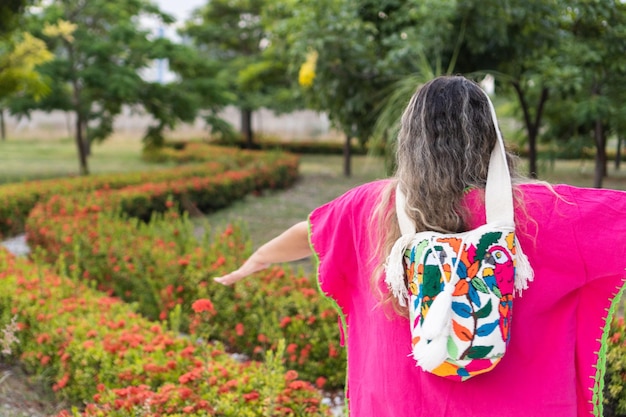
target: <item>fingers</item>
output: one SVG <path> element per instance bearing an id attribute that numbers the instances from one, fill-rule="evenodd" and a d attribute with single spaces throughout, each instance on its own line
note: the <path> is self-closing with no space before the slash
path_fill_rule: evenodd
<path id="1" fill-rule="evenodd" d="M 219 277 L 214 278 L 215 281 L 221 284 L 226 285 L 231 285 L 248 276 L 254 273 L 264 269 L 270 266 L 270 264 L 256 261 L 252 256 L 238 269 L 226 275 Z"/>
<path id="2" fill-rule="evenodd" d="M 215 281 L 223 285 L 224 285 L 228 286 L 233 284 L 245 277 L 245 275 L 238 272 L 239 271 L 235 271 L 233 272 L 228 274 L 221 277 L 218 277 L 214 278 L 214 282 Z"/>

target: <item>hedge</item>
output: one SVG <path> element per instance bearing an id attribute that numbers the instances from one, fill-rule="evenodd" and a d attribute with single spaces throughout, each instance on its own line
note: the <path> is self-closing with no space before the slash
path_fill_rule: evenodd
<path id="1" fill-rule="evenodd" d="M 203 150 L 203 164 L 185 165 L 173 168 L 142 172 L 107 174 L 33 181 L 4 185 L 0 186 L 0 238 L 16 235 L 23 232 L 25 219 L 37 202 L 44 201 L 54 195 L 66 195 L 97 190 L 117 189 L 133 185 L 138 185 L 148 182 L 157 183 L 166 181 L 181 180 L 197 177 L 210 178 L 220 173 L 235 169 L 247 168 L 251 169 L 266 166 L 271 166 L 280 155 L 262 152 L 244 151 L 212 146 L 205 146 Z"/>

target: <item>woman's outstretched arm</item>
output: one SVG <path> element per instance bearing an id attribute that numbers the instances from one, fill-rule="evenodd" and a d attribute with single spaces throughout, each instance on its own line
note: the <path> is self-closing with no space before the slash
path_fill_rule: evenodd
<path id="1" fill-rule="evenodd" d="M 226 285 L 231 285 L 245 277 L 268 267 L 274 263 L 288 262 L 298 260 L 313 255 L 308 240 L 308 223 L 304 221 L 294 225 L 278 236 L 270 241 L 266 243 L 253 253 L 247 261 L 238 269 L 226 275 L 220 277 L 214 278 L 216 282 Z"/>

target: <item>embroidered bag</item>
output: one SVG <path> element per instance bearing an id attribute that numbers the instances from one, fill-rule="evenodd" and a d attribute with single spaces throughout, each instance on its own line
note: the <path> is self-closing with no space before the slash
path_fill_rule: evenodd
<path id="1" fill-rule="evenodd" d="M 386 282 L 402 306 L 409 306 L 413 358 L 422 369 L 440 376 L 462 381 L 493 369 L 505 353 L 511 334 L 514 290 L 520 295 L 533 277 L 533 272 L 515 237 L 515 229 L 511 181 L 502 140 L 493 106 L 488 98 L 497 137 L 497 141 L 491 155 L 485 192 L 486 224 L 464 233 L 446 234 L 428 231 L 416 233 L 415 227 L 405 210 L 405 197 L 398 186 L 396 190 L 396 210 L 402 235 L 395 244 L 386 262 Z"/>

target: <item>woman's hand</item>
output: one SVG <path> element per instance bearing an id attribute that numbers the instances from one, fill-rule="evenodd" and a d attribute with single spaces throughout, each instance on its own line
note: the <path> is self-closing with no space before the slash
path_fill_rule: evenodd
<path id="1" fill-rule="evenodd" d="M 226 275 L 220 277 L 214 278 L 215 281 L 224 285 L 231 285 L 240 280 L 254 273 L 262 270 L 274 263 L 290 262 L 310 256 L 312 253 L 308 240 L 308 223 L 305 221 L 296 224 L 277 237 L 268 242 L 262 246 L 238 269 Z"/>
<path id="2" fill-rule="evenodd" d="M 248 276 L 254 273 L 262 270 L 270 266 L 272 264 L 268 263 L 260 262 L 254 259 L 256 255 L 254 255 L 246 261 L 241 267 L 234 271 L 226 275 L 219 277 L 214 278 L 215 281 L 221 284 L 226 285 L 231 285 Z"/>

